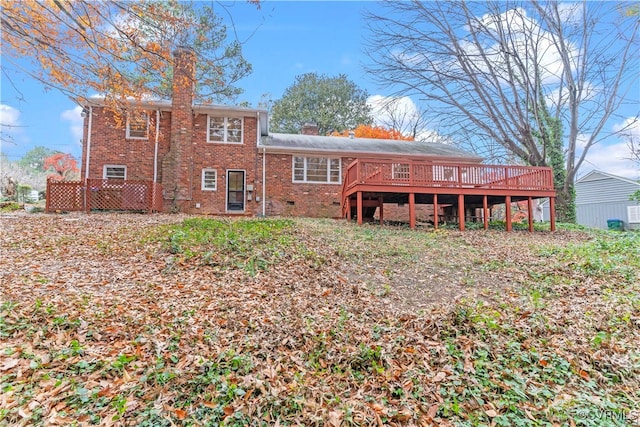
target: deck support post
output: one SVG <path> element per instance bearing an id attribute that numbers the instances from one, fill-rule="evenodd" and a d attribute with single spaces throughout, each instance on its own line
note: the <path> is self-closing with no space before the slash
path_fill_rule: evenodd
<path id="1" fill-rule="evenodd" d="M 434 220 L 434 229 L 436 230 L 438 229 L 439 217 L 438 195 L 439 194 L 434 194 L 433 196 L 433 200 Z"/>
<path id="2" fill-rule="evenodd" d="M 508 232 L 512 231 L 512 227 L 511 206 L 511 196 L 506 196 L 505 199 L 505 211 L 506 227 L 506 231 Z"/>
<path id="3" fill-rule="evenodd" d="M 383 225 L 384 218 L 383 215 L 383 197 L 379 197 L 379 201 L 378 199 L 379 205 L 379 217 L 380 225 Z"/>
<path id="4" fill-rule="evenodd" d="M 556 230 L 556 226 L 555 215 L 556 217 L 555 208 L 555 198 L 550 196 L 549 200 L 549 204 L 550 222 L 550 231 L 553 231 L 552 232 Z"/>
<path id="5" fill-rule="evenodd" d="M 483 195 L 483 220 L 484 230 L 488 230 L 489 225 L 488 210 L 488 200 L 487 195 Z"/>
<path id="6" fill-rule="evenodd" d="M 351 196 L 348 196 L 346 201 L 347 207 L 347 220 L 351 222 L 352 216 L 351 210 L 352 206 Z"/>
<path id="7" fill-rule="evenodd" d="M 533 207 L 532 198 L 533 197 L 529 196 L 527 201 L 528 203 L 528 214 L 529 228 L 529 232 L 533 232 Z"/>
<path id="8" fill-rule="evenodd" d="M 362 192 L 358 190 L 357 195 L 357 219 L 358 225 L 362 225 L 363 221 L 363 203 Z"/>
<path id="9" fill-rule="evenodd" d="M 411 229 L 415 229 L 416 224 L 415 203 L 415 193 L 409 193 L 409 219 L 410 227 Z"/>
<path id="10" fill-rule="evenodd" d="M 464 195 L 459 193 L 458 198 L 458 206 L 459 226 L 459 230 L 464 232 L 465 228 L 465 217 L 466 211 L 464 203 Z"/>

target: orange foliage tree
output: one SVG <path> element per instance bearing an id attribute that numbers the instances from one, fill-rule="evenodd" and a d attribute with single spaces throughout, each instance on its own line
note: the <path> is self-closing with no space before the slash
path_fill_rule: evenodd
<path id="1" fill-rule="evenodd" d="M 219 101 L 232 99 L 242 91 L 233 84 L 251 71 L 251 66 L 242 58 L 241 45 L 237 42 L 226 43 L 226 27 L 209 5 L 168 0 L 141 0 L 131 1 L 109 0 L 0 0 L 2 11 L 2 41 L 3 73 L 11 79 L 8 64 L 16 71 L 21 71 L 40 81 L 47 87 L 57 89 L 82 103 L 91 94 L 102 95 L 114 111 L 121 111 L 130 101 L 152 98 L 166 99 L 169 95 L 173 63 L 172 51 L 179 46 L 192 48 L 197 58 L 196 95 L 201 102 Z M 31 60 L 31 66 L 25 66 L 25 60 Z"/>
<path id="2" fill-rule="evenodd" d="M 48 177 L 49 179 L 62 180 L 78 179 L 79 170 L 77 162 L 71 154 L 63 153 L 57 153 L 44 159 L 43 166 L 44 170 L 53 172 Z"/>
<path id="3" fill-rule="evenodd" d="M 355 137 L 360 138 L 387 139 L 412 141 L 415 139 L 411 136 L 406 136 L 397 130 L 384 128 L 380 126 L 364 125 L 360 125 L 353 131 Z M 341 133 L 337 132 L 331 133 L 331 136 L 349 136 L 350 131 L 346 130 Z"/>

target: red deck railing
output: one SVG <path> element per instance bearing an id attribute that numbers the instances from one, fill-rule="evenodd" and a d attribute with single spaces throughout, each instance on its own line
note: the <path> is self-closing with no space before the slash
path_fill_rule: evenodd
<path id="1" fill-rule="evenodd" d="M 428 187 L 473 188 L 503 190 L 554 191 L 552 168 L 544 167 L 512 166 L 495 165 L 439 163 L 408 160 L 379 160 L 357 159 L 348 166 L 343 187 L 343 193 L 356 185 L 376 185 L 397 187 L 400 192 L 402 187 Z"/>
<path id="2" fill-rule="evenodd" d="M 81 181 L 63 181 L 47 180 L 46 212 L 61 211 L 76 211 L 107 210 L 160 212 L 163 208 L 162 185 L 149 181 L 115 180 L 88 179 Z"/>

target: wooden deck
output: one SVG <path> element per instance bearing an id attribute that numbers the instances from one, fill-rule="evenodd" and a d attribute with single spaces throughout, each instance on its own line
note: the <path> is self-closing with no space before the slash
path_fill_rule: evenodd
<path id="1" fill-rule="evenodd" d="M 554 191 L 552 169 L 547 167 L 536 167 L 434 162 L 397 159 L 382 160 L 378 159 L 357 159 L 348 166 L 342 188 L 342 216 L 350 219 L 355 216 L 360 224 L 365 220 L 372 220 L 374 213 L 378 208 L 381 224 L 383 220 L 383 204 L 388 203 L 409 204 L 409 225 L 414 229 L 416 223 L 415 204 L 432 204 L 434 214 L 433 223 L 436 229 L 440 221 L 439 212 L 443 205 L 447 205 L 455 215 L 461 231 L 465 229 L 465 219 L 473 209 L 481 209 L 484 228 L 488 228 L 489 210 L 492 205 L 505 204 L 506 227 L 508 232 L 512 230 L 511 211 L 511 203 L 526 200 L 528 204 L 528 214 L 529 230 L 533 232 L 533 223 L 532 200 L 540 198 L 549 198 L 550 203 L 551 231 L 555 230 Z"/>

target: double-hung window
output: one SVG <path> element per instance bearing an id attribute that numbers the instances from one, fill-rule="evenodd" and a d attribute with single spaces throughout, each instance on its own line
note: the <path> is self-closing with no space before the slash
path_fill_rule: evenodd
<path id="1" fill-rule="evenodd" d="M 108 179 L 115 180 L 113 179 L 122 180 L 126 180 L 126 166 L 122 165 L 103 165 L 103 179 Z"/>
<path id="2" fill-rule="evenodd" d="M 339 158 L 313 157 L 293 157 L 293 182 L 328 183 L 334 183 L 339 184 L 341 181 L 341 162 Z"/>
<path id="3" fill-rule="evenodd" d="M 126 138 L 133 139 L 148 139 L 149 129 L 149 115 L 145 112 L 132 112 L 127 115 Z"/>
<path id="4" fill-rule="evenodd" d="M 212 142 L 238 144 L 243 144 L 243 119 L 240 117 L 224 117 L 208 116 L 208 126 L 207 141 Z"/>
<path id="5" fill-rule="evenodd" d="M 217 173 L 216 169 L 211 169 L 207 168 L 202 170 L 202 190 L 207 191 L 217 191 Z"/>

